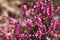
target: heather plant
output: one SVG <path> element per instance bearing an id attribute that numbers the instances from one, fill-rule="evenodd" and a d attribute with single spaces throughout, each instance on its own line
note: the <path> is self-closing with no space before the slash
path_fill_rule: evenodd
<path id="1" fill-rule="evenodd" d="M 3 19 L 7 21 L 9 25 L 13 25 L 16 26 L 12 29 L 8 26 L 6 31 L 5 32 L 4 28 L 1 28 L 4 30 L 1 30 L 2 34 L 3 37 L 7 40 L 60 40 L 60 18 L 55 19 L 55 11 L 54 7 L 53 2 L 52 0 L 37 0 L 34 4 L 32 1 L 31 6 L 32 7 L 28 7 L 28 4 L 25 4 L 21 6 L 22 16 L 22 20 L 20 17 L 20 20 L 18 20 L 8 17 L 2 16 L 2 20 Z M 60 12 L 60 7 L 58 6 L 56 10 L 58 12 Z"/>

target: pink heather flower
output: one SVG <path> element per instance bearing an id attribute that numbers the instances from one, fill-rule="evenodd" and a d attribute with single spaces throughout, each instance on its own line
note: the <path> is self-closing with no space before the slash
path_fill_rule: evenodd
<path id="1" fill-rule="evenodd" d="M 8 18 L 8 22 L 9 20 L 10 24 L 14 24 L 15 26 L 16 20 L 12 18 Z"/>
<path id="2" fill-rule="evenodd" d="M 60 33 L 60 20 L 59 18 L 58 20 L 57 20 L 53 23 L 51 23 L 51 25 L 48 31 L 48 32 L 50 35 L 51 36 L 52 34 L 52 37 L 55 32 L 57 35 Z M 57 29 L 58 27 L 59 29 Z"/>
<path id="3" fill-rule="evenodd" d="M 23 13 L 24 12 L 27 11 L 27 5 L 23 5 L 22 8 Z"/>
<path id="4" fill-rule="evenodd" d="M 20 8 L 22 9 L 22 13 L 24 17 L 29 17 L 31 12 L 34 10 L 32 9 L 27 10 L 27 5 L 24 5 Z"/>
<path id="5" fill-rule="evenodd" d="M 58 6 L 56 10 L 56 11 L 60 12 L 60 6 Z"/>
<path id="6" fill-rule="evenodd" d="M 30 26 L 31 24 L 32 26 L 32 20 L 31 19 L 27 19 L 26 21 L 25 19 L 26 24 Z"/>
<path id="7" fill-rule="evenodd" d="M 12 40 L 13 35 L 12 34 L 11 28 L 7 27 L 9 28 L 5 28 L 7 29 L 2 28 L 1 33 L 2 31 L 2 35 L 5 39 L 6 37 L 6 40 Z"/>
<path id="8" fill-rule="evenodd" d="M 14 19 L 9 17 L 2 16 L 3 20 L 7 20 L 10 24 L 16 25 L 14 24 L 18 22 Z"/>
<path id="9" fill-rule="evenodd" d="M 28 16 L 27 7 L 27 5 L 24 5 L 21 7 L 23 16 L 26 16 L 24 17 Z"/>
<path id="10" fill-rule="evenodd" d="M 29 17 L 30 16 L 30 12 L 32 11 L 29 10 L 27 11 L 26 11 L 25 15 L 24 13 L 25 17 Z"/>

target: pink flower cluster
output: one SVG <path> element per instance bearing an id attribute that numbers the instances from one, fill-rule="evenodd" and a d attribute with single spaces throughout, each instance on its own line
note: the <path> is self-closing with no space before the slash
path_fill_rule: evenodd
<path id="1" fill-rule="evenodd" d="M 2 18 L 6 18 L 11 25 L 15 25 L 15 29 L 14 27 L 13 31 L 14 29 L 13 34 L 9 33 L 5 34 L 7 33 L 3 30 L 2 31 L 4 37 L 6 37 L 6 40 L 11 40 L 10 37 L 12 37 L 12 40 L 60 40 L 60 19 L 56 19 L 55 21 L 54 16 L 55 15 L 54 10 L 53 1 L 51 0 L 39 0 L 35 3 L 33 3 L 35 4 L 31 6 L 33 7 L 28 8 L 28 6 L 26 4 L 22 5 L 21 10 L 22 10 L 23 18 L 24 16 L 23 20 L 18 21 L 12 18 L 8 18 L 4 17 Z M 59 6 L 58 9 L 59 11 Z"/>

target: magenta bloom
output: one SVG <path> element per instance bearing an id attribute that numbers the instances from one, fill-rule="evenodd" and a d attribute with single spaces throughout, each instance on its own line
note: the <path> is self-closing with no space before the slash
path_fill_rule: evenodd
<path id="1" fill-rule="evenodd" d="M 60 12 L 60 6 L 58 6 L 56 10 L 56 11 Z"/>
<path id="2" fill-rule="evenodd" d="M 32 20 L 28 19 L 24 22 L 26 22 L 26 24 L 30 26 L 31 24 L 32 26 Z"/>

